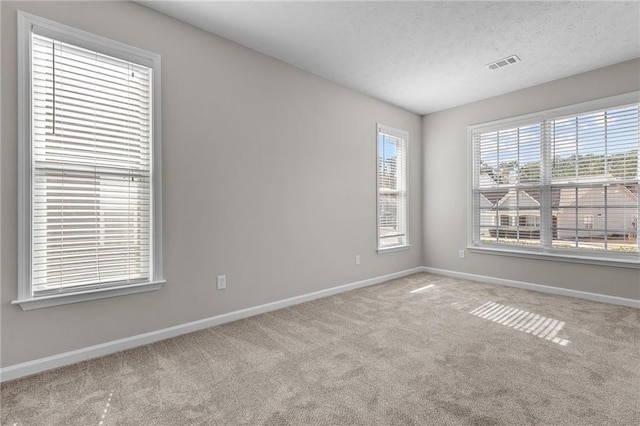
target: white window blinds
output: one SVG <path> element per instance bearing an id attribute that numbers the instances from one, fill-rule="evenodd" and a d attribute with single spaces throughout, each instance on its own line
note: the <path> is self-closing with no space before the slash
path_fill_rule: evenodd
<path id="1" fill-rule="evenodd" d="M 379 125 L 378 132 L 377 163 L 378 211 L 378 249 L 398 247 L 407 245 L 407 194 L 406 189 L 407 133 Z"/>
<path id="2" fill-rule="evenodd" d="M 638 190 L 639 109 L 637 105 L 548 120 L 551 148 L 551 190 L 552 238 L 553 246 L 558 248 L 621 252 L 638 252 L 637 229 L 639 211 Z"/>
<path id="3" fill-rule="evenodd" d="M 517 127 L 509 127 L 508 123 L 496 130 L 473 132 L 474 179 L 473 184 L 473 244 L 477 246 L 488 245 L 499 245 L 524 249 L 582 255 L 596 253 L 633 261 L 638 261 L 638 219 L 640 208 L 638 199 L 639 171 L 639 105 L 633 104 L 577 114 L 545 117 L 536 122 Z"/>
<path id="4" fill-rule="evenodd" d="M 477 178 L 474 203 L 479 211 L 475 225 L 484 241 L 497 243 L 520 242 L 524 244 L 540 244 L 540 219 L 541 193 L 540 188 L 541 178 L 540 174 L 541 154 L 541 124 L 535 124 L 502 130 L 476 134 L 474 144 L 476 150 L 475 155 L 479 160 L 479 174 Z"/>
<path id="5" fill-rule="evenodd" d="M 31 39 L 32 151 L 32 296 L 149 281 L 151 264 L 152 80 L 152 69 L 33 33 Z"/>

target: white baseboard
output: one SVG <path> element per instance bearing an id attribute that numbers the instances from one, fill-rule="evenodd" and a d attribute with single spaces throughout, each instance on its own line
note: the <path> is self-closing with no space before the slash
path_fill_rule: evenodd
<path id="1" fill-rule="evenodd" d="M 619 297 L 581 291 L 525 282 L 511 280 L 492 277 L 427 267 L 423 267 L 422 271 L 435 274 L 481 282 L 495 284 L 541 292 L 567 296 L 595 301 L 637 308 L 640 308 L 640 300 Z"/>
<path id="2" fill-rule="evenodd" d="M 314 292 L 286 299 L 211 317 L 163 329 L 63 353 L 10 366 L 0 369 L 0 382 L 16 379 L 48 370 L 99 357 L 181 335 L 245 318 L 329 296 L 403 277 L 424 271 L 423 266 L 410 269 Z"/>

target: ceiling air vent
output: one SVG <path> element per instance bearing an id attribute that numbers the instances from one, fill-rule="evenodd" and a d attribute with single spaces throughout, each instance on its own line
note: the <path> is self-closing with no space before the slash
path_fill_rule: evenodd
<path id="1" fill-rule="evenodd" d="M 511 55 L 511 56 L 501 59 L 491 63 L 487 64 L 486 67 L 491 70 L 495 70 L 521 61 L 518 56 L 514 55 Z"/>

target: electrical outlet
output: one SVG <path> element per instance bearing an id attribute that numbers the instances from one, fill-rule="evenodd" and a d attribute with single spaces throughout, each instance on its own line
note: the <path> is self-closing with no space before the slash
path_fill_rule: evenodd
<path id="1" fill-rule="evenodd" d="M 355 258 L 355 265 L 360 265 L 360 261 L 361 261 L 360 255 L 356 255 Z"/>
<path id="2" fill-rule="evenodd" d="M 221 276 L 217 276 L 217 289 L 219 290 L 226 289 L 226 275 L 219 275 Z"/>
<path id="3" fill-rule="evenodd" d="M 465 250 L 463 249 L 461 250 L 459 250 L 459 257 L 460 259 L 464 259 L 465 257 Z"/>

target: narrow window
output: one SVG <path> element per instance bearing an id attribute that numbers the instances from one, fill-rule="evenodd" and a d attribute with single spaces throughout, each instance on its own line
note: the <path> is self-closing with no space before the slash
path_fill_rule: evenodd
<path id="1" fill-rule="evenodd" d="M 20 82 L 20 183 L 21 197 L 19 302 L 25 309 L 155 289 L 161 281 L 160 178 L 159 89 L 159 56 L 39 18 L 19 13 L 21 59 Z"/>
<path id="2" fill-rule="evenodd" d="M 378 124 L 377 141 L 377 208 L 378 250 L 399 248 L 408 246 L 407 229 L 407 155 L 408 133 L 403 131 L 384 126 Z"/>

